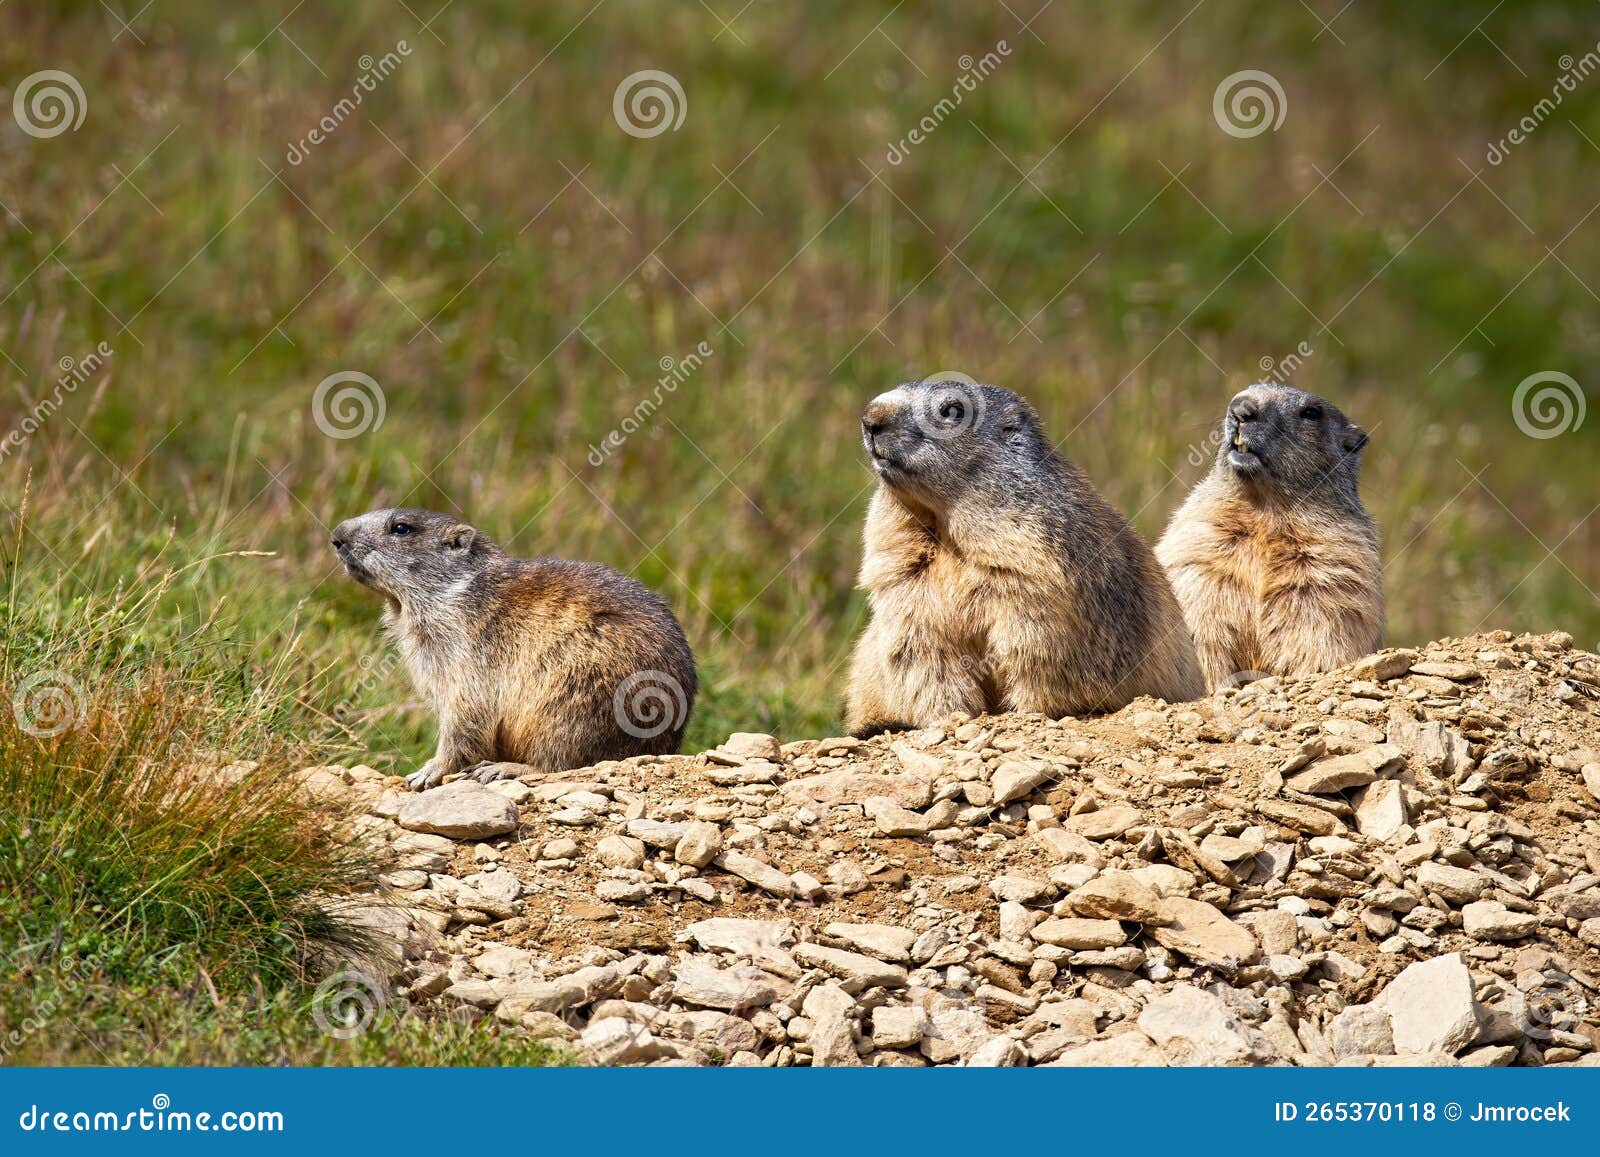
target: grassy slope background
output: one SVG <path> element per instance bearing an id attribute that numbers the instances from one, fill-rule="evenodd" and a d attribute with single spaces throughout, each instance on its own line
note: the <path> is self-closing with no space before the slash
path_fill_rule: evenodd
<path id="1" fill-rule="evenodd" d="M 690 740 L 702 746 L 739 727 L 796 736 L 837 731 L 840 670 L 864 610 L 852 583 L 868 480 L 856 434 L 862 401 L 905 377 L 951 370 L 1021 390 L 1102 488 L 1153 538 L 1211 455 L 1207 440 L 1228 395 L 1305 345 L 1291 381 L 1331 397 L 1373 431 L 1363 492 L 1384 530 L 1391 638 L 1400 643 L 1487 627 L 1566 630 L 1596 646 L 1600 418 L 1548 441 L 1518 431 L 1511 396 L 1537 370 L 1600 381 L 1600 75 L 1589 76 L 1497 167 L 1484 156 L 1600 38 L 1595 3 L 1370 5 L 1225 3 L 836 5 L 579 3 L 286 3 L 120 5 L 67 1 L 0 7 L 0 86 L 52 67 L 73 74 L 88 102 L 79 130 L 39 140 L 0 120 L 0 438 L 56 389 L 63 359 L 113 351 L 0 466 L 5 685 L 63 670 L 100 712 L 143 720 L 151 694 L 190 704 L 192 737 L 277 766 L 349 758 L 407 771 L 430 748 L 432 726 L 376 637 L 377 603 L 335 573 L 325 527 L 349 513 L 400 502 L 456 510 L 517 552 L 601 559 L 661 589 L 681 614 L 705 673 Z M 682 127 L 647 140 L 621 132 L 611 110 L 617 84 L 642 68 L 672 73 L 687 98 Z M 1212 113 L 1218 82 L 1245 68 L 1271 72 L 1287 97 L 1282 126 L 1246 140 L 1223 134 Z M 351 439 L 328 438 L 312 419 L 312 390 L 337 371 L 368 373 L 384 390 L 384 423 Z M 681 361 L 703 342 L 714 352 L 621 447 L 593 466 L 590 450 L 653 393 L 664 357 Z M 1002 40 L 1005 59 L 898 165 L 885 154 Z M 285 156 L 401 40 L 409 53 L 298 165 Z M 110 757 L 83 751 L 62 798 L 90 798 Z M 13 775 L 66 758 L 12 747 Z M 9 882 L 46 862 L 16 839 Z M 126 919 L 84 926 L 130 935 Z M 166 750 L 148 730 L 136 750 Z"/>

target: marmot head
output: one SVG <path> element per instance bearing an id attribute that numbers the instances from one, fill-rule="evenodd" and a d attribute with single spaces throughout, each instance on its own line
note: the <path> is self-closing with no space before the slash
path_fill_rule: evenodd
<path id="1" fill-rule="evenodd" d="M 449 515 L 413 508 L 376 510 L 341 522 L 332 532 L 332 545 L 351 578 L 382 593 L 395 603 L 421 601 L 458 591 L 502 552 L 474 528 Z"/>
<path id="2" fill-rule="evenodd" d="M 958 380 L 925 380 L 905 383 L 871 400 L 862 416 L 862 436 L 872 467 L 882 483 L 914 506 L 941 513 L 973 491 L 1003 494 L 1040 479 L 1041 465 L 1055 456 L 1054 448 L 1044 435 L 1037 414 L 1024 399 L 1005 389 Z"/>
<path id="3" fill-rule="evenodd" d="M 1329 491 L 1355 497 L 1361 456 L 1369 436 L 1332 403 L 1302 390 L 1273 383 L 1257 383 L 1238 393 L 1228 404 L 1223 425 L 1223 438 L 1214 469 L 1238 480 L 1247 486 L 1294 497 Z"/>

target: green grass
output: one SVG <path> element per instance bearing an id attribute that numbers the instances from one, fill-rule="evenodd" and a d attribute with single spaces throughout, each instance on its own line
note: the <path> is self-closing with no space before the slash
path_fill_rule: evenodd
<path id="1" fill-rule="evenodd" d="M 933 5 L 724 3 L 673 5 L 622 0 L 338 5 L 152 5 L 124 32 L 98 1 L 0 6 L 0 84 L 52 67 L 72 73 L 88 100 L 80 129 L 39 140 L 0 122 L 0 440 L 56 389 L 62 359 L 113 351 L 0 465 L 0 539 L 9 595 L 5 670 L 10 683 L 76 655 L 87 698 L 120 717 L 151 695 L 201 698 L 180 739 L 266 762 L 355 760 L 406 772 L 429 752 L 432 725 L 377 635 L 378 603 L 336 573 L 326 527 L 362 509 L 404 503 L 456 510 L 516 552 L 597 559 L 638 575 L 671 599 L 704 670 L 690 744 L 753 728 L 793 737 L 838 731 L 841 667 L 865 611 L 853 584 L 869 480 L 856 437 L 861 403 L 897 380 L 948 369 L 1023 391 L 1103 490 L 1152 538 L 1200 471 L 1190 462 L 1231 394 L 1305 341 L 1313 350 L 1292 380 L 1332 398 L 1374 432 L 1363 491 L 1383 530 L 1391 639 L 1407 643 L 1494 627 L 1564 630 L 1600 646 L 1597 419 L 1548 441 L 1518 431 L 1511 395 L 1529 373 L 1561 370 L 1592 391 L 1600 376 L 1600 220 L 1592 176 L 1600 159 L 1600 77 L 1589 77 L 1498 167 L 1483 157 L 1595 42 L 1592 3 L 1170 4 Z M 1222 133 L 1211 111 L 1218 82 L 1245 68 L 1270 71 L 1288 99 L 1280 129 L 1242 140 Z M 688 102 L 680 129 L 639 140 L 613 121 L 613 90 L 643 68 L 676 76 Z M 314 387 L 339 370 L 368 373 L 384 391 L 385 421 L 354 438 L 329 438 L 311 414 Z M 622 447 L 594 467 L 588 451 L 653 391 L 663 358 L 681 359 L 703 341 L 715 352 Z M 284 154 L 351 91 L 364 66 L 405 39 L 411 54 L 299 165 Z M 1002 38 L 1011 54 L 898 166 L 884 155 Z M 215 945 L 273 973 L 271 945 L 218 909 Z M 181 935 L 182 913 L 150 911 L 150 944 Z M 53 782 L 30 755 L 6 775 Z"/>
<path id="2" fill-rule="evenodd" d="M 547 1066 L 573 1063 L 570 1054 L 491 1021 L 475 1025 L 384 1010 L 376 1014 L 363 1031 L 342 1039 L 321 1031 L 313 1015 L 314 994 L 292 986 L 249 997 L 217 997 L 197 974 L 184 978 L 175 969 L 147 983 L 112 982 L 61 962 L 49 971 L 35 970 L 0 988 L 0 1011 L 8 1030 L 18 1032 L 15 1044 L 0 1038 L 0 1062 L 31 1065 L 356 1065 Z"/>

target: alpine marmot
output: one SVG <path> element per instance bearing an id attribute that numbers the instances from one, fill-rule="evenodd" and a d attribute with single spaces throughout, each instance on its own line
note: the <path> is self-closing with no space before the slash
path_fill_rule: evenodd
<path id="1" fill-rule="evenodd" d="M 860 583 L 868 592 L 871 617 L 853 655 L 846 706 L 846 728 L 855 735 L 922 726 L 955 712 L 1033 711 L 1056 717 L 1114 710 L 1143 694 L 1178 701 L 1200 697 L 1205 689 L 1181 611 L 1150 549 L 1122 516 L 1050 442 L 1033 407 L 1011 391 L 957 380 L 907 382 L 871 401 L 862 418 L 863 441 L 880 483 L 868 510 Z"/>
<path id="2" fill-rule="evenodd" d="M 1184 611 L 1209 688 L 1232 683 L 1239 675 L 1308 673 L 1333 669 L 1382 646 L 1384 607 L 1377 529 L 1358 497 L 1358 471 L 1369 436 L 1332 404 L 1312 394 L 1284 385 L 1264 383 L 1249 387 L 1230 400 L 1222 425 L 1223 440 L 1209 475 L 1198 484 L 1175 515 L 1156 549 Z"/>
<path id="3" fill-rule="evenodd" d="M 634 580 L 602 565 L 561 560 L 513 558 L 475 529 L 451 516 L 417 509 L 384 509 L 344 521 L 333 531 L 332 544 L 351 577 L 387 597 L 386 619 L 417 689 L 439 718 L 437 755 L 406 779 L 414 791 L 437 785 L 447 776 L 506 761 L 553 772 L 643 754 L 670 754 L 679 749 L 697 688 L 695 664 L 683 632 L 664 599 Z"/>

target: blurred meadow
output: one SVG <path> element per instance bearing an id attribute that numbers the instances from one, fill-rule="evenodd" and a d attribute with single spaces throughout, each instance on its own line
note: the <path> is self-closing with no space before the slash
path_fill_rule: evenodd
<path id="1" fill-rule="evenodd" d="M 454 509 L 517 552 L 598 559 L 636 575 L 670 597 L 708 674 L 692 740 L 707 745 L 735 726 L 799 735 L 837 731 L 840 667 L 864 609 L 852 583 L 868 480 L 856 432 L 862 401 L 903 378 L 954 370 L 1028 394 L 1071 454 L 1152 539 L 1198 473 L 1226 396 L 1287 360 L 1292 383 L 1328 395 L 1374 431 L 1363 490 L 1384 530 L 1392 640 L 1403 643 L 1485 627 L 1555 629 L 1599 639 L 1596 420 L 1545 440 L 1518 430 L 1512 394 L 1528 374 L 1557 370 L 1589 390 L 1600 375 L 1599 77 L 1585 77 L 1498 166 L 1485 156 L 1600 40 L 1596 4 L 1302 4 L 750 5 L 407 3 L 208 5 L 90 1 L 0 8 L 0 78 L 8 87 L 47 67 L 75 77 L 85 99 L 81 126 L 42 139 L 0 122 L 0 434 L 15 428 L 98 348 L 111 351 L 0 464 L 0 509 L 16 561 L 13 631 L 215 553 L 272 551 L 193 567 L 144 626 L 157 653 L 177 621 L 211 620 L 218 648 L 203 662 L 239 675 L 288 662 L 303 733 L 406 767 L 426 751 L 428 724 L 399 672 L 378 666 L 377 602 L 336 573 L 325 529 L 341 516 L 388 504 Z M 316 385 L 341 371 L 368 375 L 382 392 L 382 423 L 338 439 L 316 425 Z M 1224 132 L 1213 107 L 1218 84 L 1243 69 L 1271 74 L 1280 123 L 1248 137 Z M 646 68 L 671 74 L 678 127 L 634 136 L 613 115 L 618 85 Z M 652 394 L 662 402 L 613 450 L 602 444 Z M 712 353 L 670 391 L 656 384 L 703 343 Z"/>
<path id="2" fill-rule="evenodd" d="M 0 551 L 5 569 L 2 682 L 8 698 L 41 671 L 61 673 L 98 716 L 160 683 L 197 702 L 193 738 L 239 757 L 412 769 L 431 747 L 431 723 L 377 634 L 378 602 L 337 573 L 326 529 L 339 518 L 388 504 L 455 510 L 515 552 L 603 560 L 661 590 L 684 622 L 704 673 L 690 738 L 700 748 L 739 728 L 796 737 L 837 732 L 842 664 L 865 613 L 853 580 L 869 485 L 856 425 L 865 399 L 899 381 L 947 370 L 1030 396 L 1063 446 L 1151 540 L 1208 463 L 1225 399 L 1269 375 L 1328 396 L 1373 432 L 1362 490 L 1383 531 L 1392 642 L 1494 628 L 1570 631 L 1587 647 L 1600 641 L 1600 415 L 1579 423 L 1600 372 L 1600 4 L 1147 2 L 859 3 L 364 0 L 352 3 L 15 0 L 0 11 Z"/>

